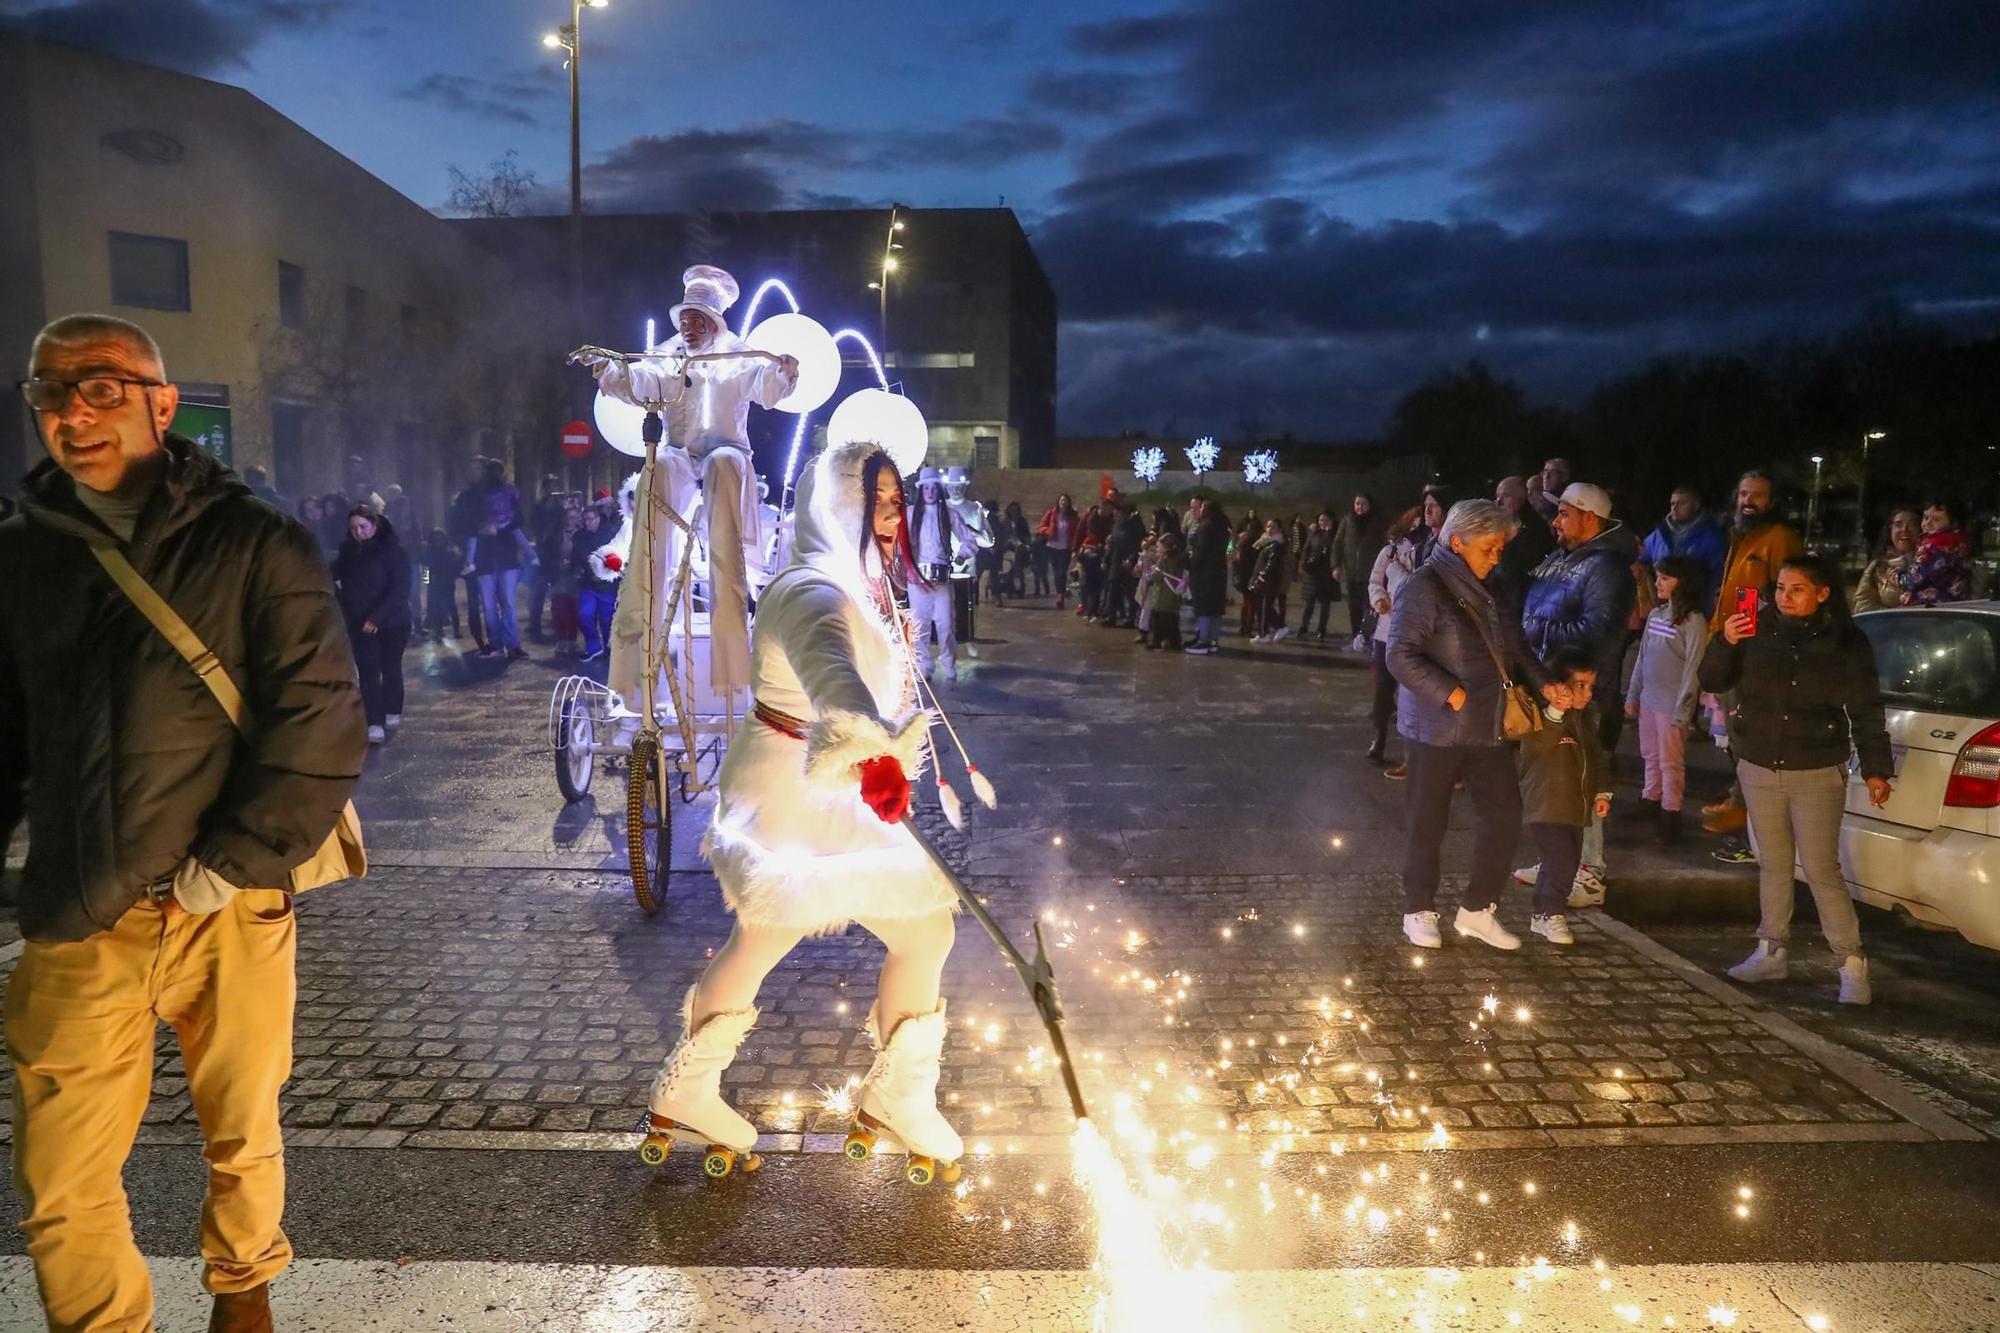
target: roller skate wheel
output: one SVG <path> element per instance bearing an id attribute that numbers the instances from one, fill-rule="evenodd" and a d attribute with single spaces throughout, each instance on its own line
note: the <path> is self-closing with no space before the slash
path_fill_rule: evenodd
<path id="1" fill-rule="evenodd" d="M 956 1184 L 962 1176 L 962 1168 L 959 1162 L 947 1162 L 938 1168 L 938 1177 L 944 1184 Z"/>
<path id="2" fill-rule="evenodd" d="M 664 1163 L 669 1153 L 670 1141 L 666 1136 L 652 1134 L 647 1136 L 640 1146 L 639 1154 L 643 1162 L 650 1166 L 658 1166 Z"/>
<path id="3" fill-rule="evenodd" d="M 736 1155 L 733 1150 L 723 1147 L 711 1146 L 705 1155 L 703 1167 L 705 1174 L 712 1178 L 720 1179 L 727 1176 L 735 1165 Z"/>
<path id="4" fill-rule="evenodd" d="M 920 1186 L 927 1185 L 932 1181 L 935 1171 L 933 1159 L 923 1156 L 914 1156 L 909 1159 L 905 1174 L 909 1184 Z"/>
<path id="5" fill-rule="evenodd" d="M 872 1153 L 876 1139 L 872 1132 L 856 1128 L 847 1136 L 843 1150 L 845 1156 L 850 1160 L 858 1162 L 866 1160 Z"/>

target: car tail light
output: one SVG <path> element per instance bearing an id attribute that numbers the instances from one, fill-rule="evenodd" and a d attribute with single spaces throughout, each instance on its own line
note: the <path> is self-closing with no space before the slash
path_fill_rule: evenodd
<path id="1" fill-rule="evenodd" d="M 2000 808 L 2000 723 L 1996 723 L 1975 734 L 1960 751 L 1948 781 L 1943 801 L 1944 806 L 1962 808 Z"/>

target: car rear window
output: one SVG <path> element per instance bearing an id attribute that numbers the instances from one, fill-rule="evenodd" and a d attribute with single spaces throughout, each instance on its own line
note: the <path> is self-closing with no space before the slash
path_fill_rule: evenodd
<path id="1" fill-rule="evenodd" d="M 1885 703 L 1891 707 L 1975 717 L 2000 717 L 2000 616 L 1932 610 L 1861 615 L 1855 621 L 1871 639 Z"/>

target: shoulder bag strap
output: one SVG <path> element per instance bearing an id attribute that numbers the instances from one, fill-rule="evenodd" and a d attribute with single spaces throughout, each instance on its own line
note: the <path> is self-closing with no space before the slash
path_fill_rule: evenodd
<path id="1" fill-rule="evenodd" d="M 1459 608 L 1473 624 L 1494 663 L 1501 678 L 1503 690 L 1512 690 L 1515 684 L 1494 640 L 1486 627 L 1464 598 L 1454 593 L 1454 597 Z"/>
<path id="2" fill-rule="evenodd" d="M 244 728 L 245 701 L 216 656 L 174 610 L 136 570 L 122 552 L 114 547 L 92 544 L 91 553 L 128 598 L 199 676 L 233 724 L 240 730 Z"/>

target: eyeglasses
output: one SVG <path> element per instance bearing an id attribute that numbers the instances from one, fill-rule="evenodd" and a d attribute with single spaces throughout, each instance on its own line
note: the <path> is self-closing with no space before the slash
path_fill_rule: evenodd
<path id="1" fill-rule="evenodd" d="M 164 382 L 155 380 L 102 376 L 93 376 L 77 380 L 66 380 L 40 377 L 19 381 L 17 387 L 30 408 L 40 412 L 58 412 L 64 409 L 73 390 L 87 407 L 106 411 L 121 406 L 127 398 L 126 386 L 164 387 Z"/>

